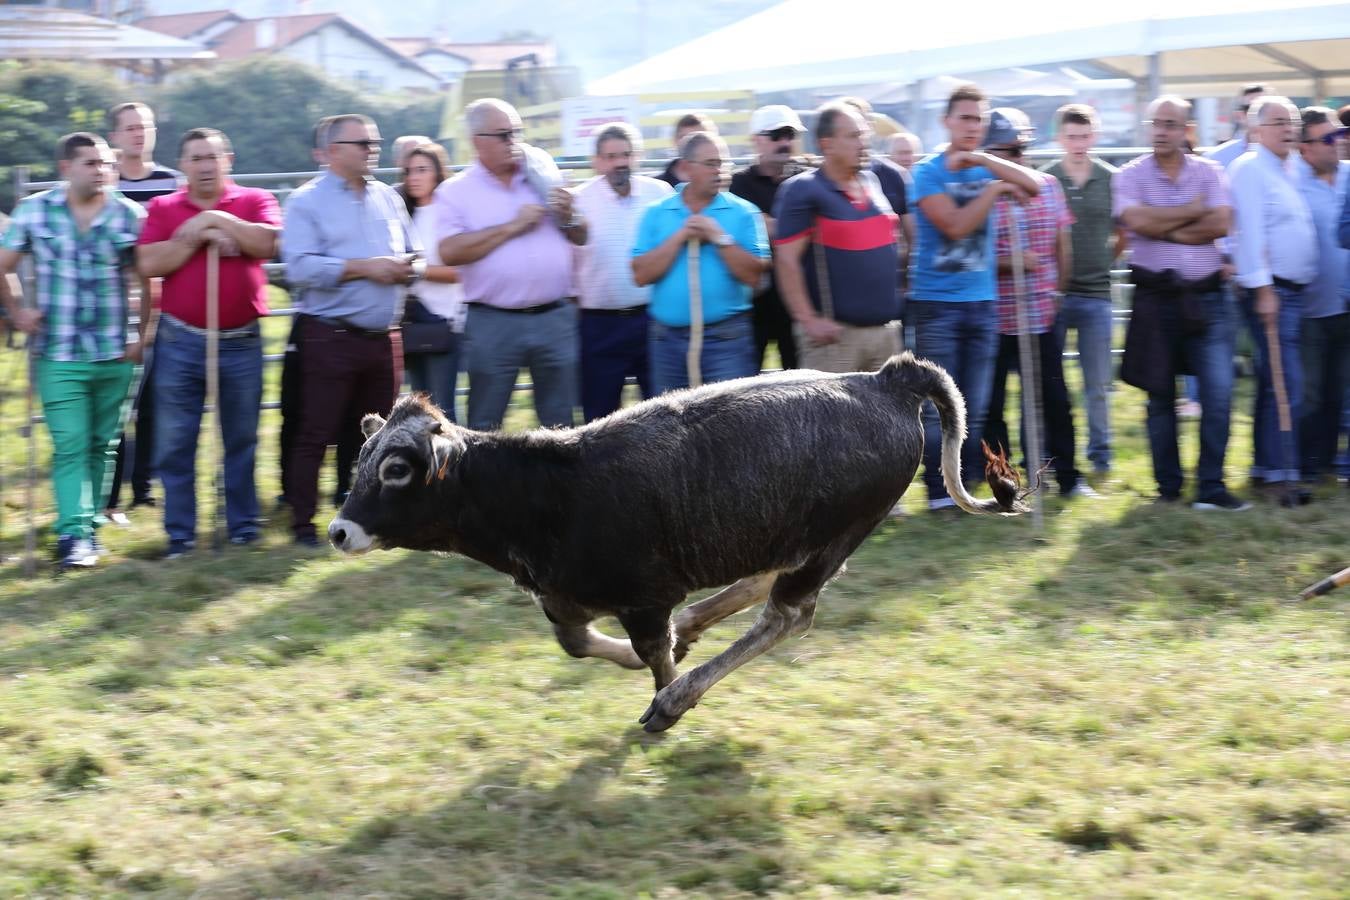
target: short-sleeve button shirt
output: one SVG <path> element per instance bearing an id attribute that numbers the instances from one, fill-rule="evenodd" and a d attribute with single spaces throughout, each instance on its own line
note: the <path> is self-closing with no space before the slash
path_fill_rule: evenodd
<path id="1" fill-rule="evenodd" d="M 0 243 L 7 250 L 31 254 L 35 263 L 38 308 L 44 313 L 43 327 L 34 343 L 34 352 L 45 359 L 63 362 L 92 362 L 119 359 L 125 355 L 128 319 L 128 296 L 125 270 L 132 265 L 132 253 L 146 213 L 139 205 L 112 190 L 106 191 L 104 205 L 85 232 L 80 232 L 67 203 L 67 186 L 62 186 L 25 198 L 17 207 Z"/>

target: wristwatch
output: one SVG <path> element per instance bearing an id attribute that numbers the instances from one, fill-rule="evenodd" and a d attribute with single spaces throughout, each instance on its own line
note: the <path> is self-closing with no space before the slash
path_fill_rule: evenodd
<path id="1" fill-rule="evenodd" d="M 424 279 L 426 275 L 427 265 L 426 259 L 421 257 L 411 260 L 412 274 L 412 281 L 415 282 Z"/>
<path id="2" fill-rule="evenodd" d="M 721 248 L 731 247 L 735 242 L 734 238 L 727 232 L 721 232 L 713 241 L 716 247 Z"/>

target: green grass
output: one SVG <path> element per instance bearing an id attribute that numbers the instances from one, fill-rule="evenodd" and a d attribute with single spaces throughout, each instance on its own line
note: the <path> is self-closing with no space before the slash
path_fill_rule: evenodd
<path id="1" fill-rule="evenodd" d="M 262 546 L 158 563 L 164 539 L 152 515 L 105 533 L 112 555 L 92 572 L 25 579 L 14 564 L 0 568 L 0 896 L 629 898 L 912 895 L 930 897 L 1347 897 L 1350 868 L 1350 636 L 1341 593 L 1298 605 L 1287 598 L 1350 558 L 1346 491 L 1325 485 L 1313 507 L 1224 515 L 1153 506 L 1136 391 L 1115 394 L 1121 478 L 1102 502 L 1048 502 L 1044 541 L 1028 522 L 926 516 L 918 489 L 905 501 L 916 515 L 882 525 L 823 595 L 815 629 L 734 673 L 666 735 L 650 739 L 634 726 L 650 695 L 649 676 L 563 655 L 534 605 L 502 576 L 466 560 L 392 551 L 354 560 L 292 551 L 283 518 L 270 523 Z M 13 556 L 23 545 L 16 399 L 5 404 L 4 551 Z M 708 658 L 749 624 L 749 613 L 719 625 L 695 647 L 690 663 Z M 1234 487 L 1250 454 L 1244 400 L 1228 461 Z M 264 498 L 275 494 L 274 417 L 267 416 L 260 470 Z M 1194 426 L 1182 453 L 1194 459 Z"/>

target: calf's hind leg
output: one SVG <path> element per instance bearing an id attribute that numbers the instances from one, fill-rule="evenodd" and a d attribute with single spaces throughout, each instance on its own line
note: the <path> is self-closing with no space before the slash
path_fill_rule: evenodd
<path id="1" fill-rule="evenodd" d="M 852 546 L 841 555 L 831 554 L 825 559 L 820 558 L 799 569 L 778 576 L 771 589 L 768 602 L 751 628 L 728 648 L 712 659 L 691 670 L 657 693 L 651 704 L 639 720 L 649 732 L 663 731 L 675 724 L 683 714 L 693 707 L 712 686 L 740 666 L 756 657 L 788 637 L 804 633 L 811 625 L 820 589 L 839 567 Z"/>
<path id="2" fill-rule="evenodd" d="M 677 664 L 684 658 L 690 647 L 710 627 L 730 616 L 765 600 L 777 576 L 778 572 L 769 572 L 743 578 L 712 595 L 680 610 L 675 617 L 676 639 L 674 649 L 674 659 Z"/>

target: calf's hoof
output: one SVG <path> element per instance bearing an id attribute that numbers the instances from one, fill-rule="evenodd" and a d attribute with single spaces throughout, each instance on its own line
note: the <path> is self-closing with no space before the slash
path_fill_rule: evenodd
<path id="1" fill-rule="evenodd" d="M 648 708 L 639 719 L 639 723 L 643 725 L 645 731 L 652 733 L 660 732 L 668 729 L 678 722 L 682 715 L 689 709 L 682 709 L 667 699 L 666 691 L 662 690 L 656 694 Z"/>

